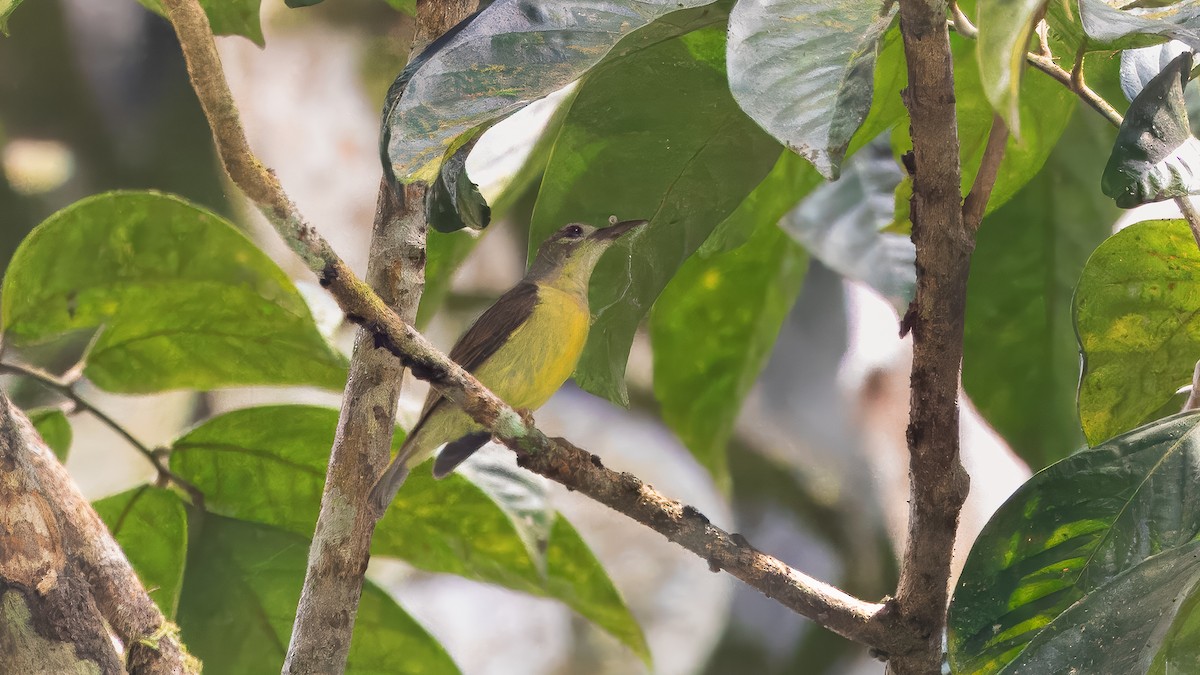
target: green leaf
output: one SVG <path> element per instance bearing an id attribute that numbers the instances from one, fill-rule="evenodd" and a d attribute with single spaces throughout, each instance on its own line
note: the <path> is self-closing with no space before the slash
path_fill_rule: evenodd
<path id="1" fill-rule="evenodd" d="M 240 409 L 208 419 L 176 440 L 172 445 L 171 468 L 205 492 L 207 509 L 225 516 L 269 524 L 302 535 L 310 535 L 316 523 L 329 455 L 337 427 L 338 411 L 318 406 L 282 405 Z M 414 471 L 376 531 L 375 553 L 401 558 L 422 569 L 455 574 L 490 581 L 533 578 L 536 569 L 506 515 L 479 489 L 456 474 L 436 483 L 428 471 Z M 405 436 L 397 431 L 392 444 L 398 448 Z"/>
<path id="2" fill-rule="evenodd" d="M 908 111 L 904 103 L 901 93 L 907 86 L 907 65 L 903 49 L 903 42 L 898 25 L 893 25 L 880 39 L 876 61 L 872 99 L 870 111 L 851 141 L 847 155 L 852 155 L 859 149 L 872 142 L 884 132 L 892 129 L 908 118 Z"/>
<path id="3" fill-rule="evenodd" d="M 198 0 L 210 21 L 214 35 L 241 35 L 261 47 L 265 46 L 260 19 L 260 8 L 261 0 Z M 138 0 L 143 6 L 161 16 L 166 17 L 166 13 L 161 4 L 161 0 Z"/>
<path id="4" fill-rule="evenodd" d="M 1101 187 L 1104 194 L 1113 198 L 1119 207 L 1130 208 L 1145 203 L 1200 193 L 1200 179 L 1192 168 L 1200 164 L 1200 141 L 1191 135 L 1188 111 L 1184 93 L 1192 62 L 1191 52 L 1185 51 L 1174 59 L 1140 91 L 1131 104 L 1118 132 L 1117 138 L 1102 178 Z"/>
<path id="5" fill-rule="evenodd" d="M 207 508 L 217 514 L 270 525 L 305 536 L 312 532 L 318 515 L 329 450 L 334 440 L 338 411 L 314 406 L 285 405 L 242 409 L 211 418 L 182 436 L 172 445 L 171 468 L 203 490 Z M 578 604 L 559 586 L 550 588 L 513 523 L 513 515 L 502 510 L 488 494 L 457 473 L 437 482 L 427 470 L 414 470 L 375 531 L 372 554 L 400 558 L 421 569 L 454 574 L 562 600 L 581 614 L 619 637 L 641 631 L 590 553 L 574 563 L 602 581 L 580 577 L 577 583 L 587 586 L 570 591 L 583 597 L 607 592 L 616 606 Z M 403 441 L 404 434 L 397 430 L 392 441 L 396 450 Z M 569 544 L 549 539 L 549 550 Z M 636 651 L 645 646 L 626 642 Z M 622 617 L 621 621 L 609 621 L 613 615 Z M 598 582 L 603 588 L 589 588 Z"/>
<path id="6" fill-rule="evenodd" d="M 1091 594 L 1070 608 L 1044 629 L 1004 671 L 1009 674 L 1028 673 L 1130 673 L 1143 672 L 1159 674 L 1195 672 L 1200 660 L 1200 636 L 1197 632 L 1200 616 L 1196 606 L 1200 598 L 1200 541 L 1154 556 Z"/>
<path id="7" fill-rule="evenodd" d="M 170 491 L 145 485 L 96 501 L 93 506 L 129 560 L 147 592 L 168 619 L 174 619 L 179 604 L 184 575 L 188 541 L 188 524 L 185 506 L 176 494 Z"/>
<path id="8" fill-rule="evenodd" d="M 345 380 L 345 359 L 328 345 L 318 331 L 303 300 L 285 273 L 229 222 L 179 198 L 152 192 L 112 192 L 85 199 L 50 216 L 21 243 L 7 270 L 0 296 L 0 325 L 11 342 L 22 345 L 45 342 L 72 331 L 99 329 L 99 335 L 86 356 L 85 375 L 102 390 L 125 393 L 143 393 L 182 388 L 207 389 L 244 385 L 314 385 L 340 390 Z"/>
<path id="9" fill-rule="evenodd" d="M 836 179 L 852 137 L 863 122 L 871 108 L 875 59 L 881 37 L 891 23 L 898 6 L 894 2 L 853 0 L 740 0 L 730 14 L 728 51 L 729 83 L 735 99 L 753 119 L 788 147 L 811 161 L 821 174 L 831 180 Z"/>
<path id="10" fill-rule="evenodd" d="M 1083 443 L 1075 408 L 1079 378 L 1079 356 L 1071 315 L 1072 294 L 1088 256 L 1110 233 L 1119 211 L 1095 189 L 1112 129 L 1089 110 L 1081 110 L 1040 173 L 1010 202 L 987 217 L 978 233 L 968 288 L 962 380 L 964 388 L 980 412 L 1022 458 L 1035 470 L 1069 454 Z"/>
<path id="11" fill-rule="evenodd" d="M 1085 364 L 1079 390 L 1079 414 L 1085 436 L 1091 445 L 1133 428 L 1172 397 L 1177 389 L 1189 383 L 1200 352 L 1200 253 L 1185 221 L 1179 220 L 1138 222 L 1104 241 L 1087 262 L 1075 293 L 1074 322 Z"/>
<path id="12" fill-rule="evenodd" d="M 72 440 L 72 428 L 68 419 L 61 409 L 55 408 L 41 408 L 28 411 L 27 415 L 42 439 L 53 452 L 60 462 L 65 462 L 69 452 Z"/>
<path id="13" fill-rule="evenodd" d="M 696 253 L 701 257 L 705 258 L 735 249 L 745 244 L 760 229 L 776 223 L 805 196 L 823 183 L 821 176 L 808 161 L 791 152 L 783 152 L 773 169 L 762 181 L 712 233 Z"/>
<path id="14" fill-rule="evenodd" d="M 1173 603 L 1180 608 L 1162 641 L 1162 646 L 1155 655 L 1149 670 L 1150 675 L 1165 675 L 1196 670 L 1200 663 L 1200 596 L 1193 581 L 1192 592 L 1181 601 L 1177 598 L 1170 598 L 1167 603 L 1158 603 L 1145 605 L 1163 607 Z M 1173 577 L 1186 567 L 1194 565 L 1199 558 L 1194 544 L 1183 550 L 1164 555 L 1162 564 L 1154 566 L 1156 571 L 1166 568 Z M 1143 588 L 1168 590 L 1172 587 L 1179 588 L 1180 584 L 1175 580 L 1165 582 L 1158 580 L 1149 581 L 1138 579 Z M 1154 617 L 1141 617 L 1145 623 L 1153 623 Z M 1112 603 L 1110 607 L 1121 607 L 1119 603 Z"/>
<path id="15" fill-rule="evenodd" d="M 1010 128 L 1019 128 L 1019 97 L 1021 78 L 1034 25 L 1047 0 L 979 0 L 976 4 L 976 25 L 980 27 L 976 48 L 981 80 L 988 99 Z"/>
<path id="16" fill-rule="evenodd" d="M 278 672 L 283 663 L 304 578 L 310 541 L 303 537 L 268 526 L 231 519 L 207 513 L 192 541 L 178 617 L 183 639 L 192 653 L 203 661 L 206 671 L 227 674 Z M 441 646 L 379 588 L 367 581 L 364 586 L 347 665 L 346 673 L 459 673 Z"/>
<path id="17" fill-rule="evenodd" d="M 1154 576 L 1113 596 L 1110 590 L 1127 582 L 1128 576 L 1105 589 L 1105 584 L 1142 564 L 1148 557 L 1173 551 L 1196 553 L 1189 546 L 1200 532 L 1200 514 L 1194 488 L 1200 463 L 1200 414 L 1181 414 L 1146 426 L 1092 449 L 1081 451 L 1036 474 L 998 510 L 976 540 L 959 581 L 949 612 L 949 654 L 953 672 L 997 673 L 1027 648 L 1045 656 L 1051 653 L 1042 646 L 1069 627 L 1077 641 L 1083 625 L 1085 633 L 1103 629 L 1107 621 L 1091 622 L 1096 613 L 1105 611 L 1169 613 L 1170 605 L 1150 596 Z M 1080 667 L 1080 672 L 1145 672 L 1140 669 Z M 1123 638 L 1118 632 L 1102 632 L 1100 638 L 1114 642 Z M 1037 668 L 1018 672 L 1066 672 L 1060 668 Z M 1003 672 L 1017 672 L 1016 664 Z"/>
<path id="18" fill-rule="evenodd" d="M 591 306 L 596 318 L 575 376 L 582 388 L 623 404 L 628 400 L 624 384 L 625 363 L 638 323 L 681 264 L 767 175 L 780 156 L 780 146 L 739 109 L 730 95 L 723 68 L 725 50 L 723 29 L 709 28 L 657 44 L 598 71 L 581 86 L 557 139 L 534 211 L 529 235 L 532 248 L 567 222 L 604 223 L 613 213 L 624 219 L 644 218 L 650 220 L 632 244 L 620 243 L 600 263 L 591 280 Z"/>
<path id="19" fill-rule="evenodd" d="M 648 44 L 687 31 L 697 17 L 724 13 L 711 8 L 668 17 L 674 11 L 707 6 L 714 0 L 600 0 L 581 2 L 558 0 L 496 0 L 468 21 L 431 45 L 396 81 L 385 105 L 382 147 L 388 172 L 399 182 L 433 181 L 445 156 L 486 126 L 577 79 L 605 59 L 625 55 Z M 624 37 L 657 22 L 643 37 L 617 47 Z"/>
<path id="20" fill-rule="evenodd" d="M 7 36 L 9 35 L 8 20 L 11 15 L 22 0 L 0 0 L 0 32 Z"/>
<path id="21" fill-rule="evenodd" d="M 509 517 L 517 533 L 540 572 L 545 573 L 545 552 L 551 528 L 557 513 L 550 503 L 547 488 L 547 481 L 540 476 L 521 469 L 507 451 L 496 448 L 497 452 L 486 451 L 473 453 L 456 471 L 491 498 Z"/>
<path id="22" fill-rule="evenodd" d="M 654 354 L 654 392 L 662 407 L 662 417 L 721 486 L 729 487 L 726 446 L 742 403 L 766 363 L 784 319 L 799 293 L 807 266 L 807 255 L 779 228 L 764 222 L 744 246 L 704 259 L 697 255 L 685 262 L 655 304 L 649 327 Z"/>
<path id="23" fill-rule="evenodd" d="M 556 515 L 550 530 L 549 546 L 546 551 L 547 576 L 544 582 L 544 589 L 537 594 L 558 599 L 614 636 L 639 656 L 648 667 L 652 666 L 650 651 L 641 628 L 629 612 L 623 599 L 611 582 L 603 567 L 577 532 L 562 515 Z"/>

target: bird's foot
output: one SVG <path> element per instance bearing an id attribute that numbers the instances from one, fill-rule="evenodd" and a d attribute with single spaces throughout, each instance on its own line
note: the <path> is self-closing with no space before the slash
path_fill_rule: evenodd
<path id="1" fill-rule="evenodd" d="M 533 417 L 533 410 L 526 408 L 517 408 L 515 411 L 520 417 L 526 426 L 531 427 L 535 426 L 535 421 Z"/>

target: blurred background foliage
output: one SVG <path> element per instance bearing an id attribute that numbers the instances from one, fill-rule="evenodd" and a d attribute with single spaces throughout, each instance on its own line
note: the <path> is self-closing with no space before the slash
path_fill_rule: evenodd
<path id="1" fill-rule="evenodd" d="M 692 32 L 631 55 L 562 95 L 534 121 L 492 129 L 488 157 L 467 164 L 498 218 L 483 234 L 430 232 L 429 279 L 419 321 L 443 347 L 522 272 L 525 253 L 566 220 L 640 216 L 653 207 L 667 225 L 661 240 L 642 244 L 671 254 L 671 265 L 638 289 L 636 312 L 614 306 L 635 260 L 609 259 L 597 333 L 611 348 L 582 367 L 581 386 L 614 400 L 628 394 L 629 412 L 570 386 L 538 415 L 538 421 L 705 512 L 717 523 L 797 567 L 870 600 L 893 589 L 907 503 L 905 439 L 910 352 L 897 334 L 897 312 L 911 291 L 911 251 L 905 248 L 907 184 L 894 159 L 908 147 L 898 93 L 905 80 L 895 29 L 885 35 L 875 76 L 877 94 L 863 131 L 853 142 L 843 181 L 823 187 L 816 173 L 741 114 L 727 88 L 723 15 L 687 26 Z M 10 17 L 10 37 L 0 39 L 0 266 L 37 223 L 83 197 L 109 190 L 150 189 L 176 194 L 233 221 L 296 277 L 319 322 L 344 350 L 351 337 L 303 272 L 222 177 L 169 24 L 133 0 L 30 0 Z M 990 514 L 1030 473 L 1072 452 L 1083 440 L 1073 411 L 1078 360 L 1071 324 L 1070 294 L 1089 253 L 1110 233 L 1116 213 L 1096 189 L 1102 158 L 1078 155 L 1108 148 L 1113 133 L 1034 73 L 1019 103 L 1045 114 L 1023 116 L 1023 144 L 1012 148 L 1002 200 L 983 226 L 971 280 L 963 386 L 976 407 L 964 405 L 964 455 L 974 481 L 955 568 Z M 378 176 L 378 112 L 409 51 L 413 28 L 409 4 L 344 0 L 295 11 L 264 1 L 261 26 L 239 23 L 244 36 L 217 39 L 253 145 L 306 215 L 358 269 L 363 267 Z M 657 673 L 876 673 L 883 668 L 860 648 L 805 621 L 650 534 L 554 486 L 539 486 L 601 561 L 645 632 Z M 561 605 L 479 582 L 489 575 L 389 564 L 373 567 L 372 578 L 437 638 L 464 673 L 624 673 L 646 668 L 630 650 Z M 166 442 L 202 418 L 254 404 L 293 399 L 337 406 L 332 393 L 243 390 L 135 397 L 89 392 L 150 442 Z M 146 467 L 105 430 L 73 419 L 74 442 L 58 417 L 47 416 L 46 433 L 73 446 L 69 467 L 91 497 L 120 505 L 146 476 Z M 991 109 L 976 78 L 965 76 L 957 92 L 968 161 L 981 153 Z M 734 173 L 736 183 L 639 160 L 647 142 L 712 153 L 705 161 Z M 260 541 L 263 556 L 288 547 L 290 531 L 256 539 L 223 520 L 204 540 Z M 515 178 L 489 191 L 482 174 L 516 155 Z M 411 422 L 424 391 L 407 385 L 401 420 Z M 975 73 L 974 49 L 955 35 L 957 65 Z M 12 391 L 26 407 L 45 401 L 41 390 L 21 384 Z M 249 661 L 221 664 L 219 672 L 267 672 Z M 66 368 L 79 345 L 42 359 Z M 1104 62 L 1097 64 L 1098 88 L 1115 79 Z M 195 644 L 221 644 L 216 631 Z"/>

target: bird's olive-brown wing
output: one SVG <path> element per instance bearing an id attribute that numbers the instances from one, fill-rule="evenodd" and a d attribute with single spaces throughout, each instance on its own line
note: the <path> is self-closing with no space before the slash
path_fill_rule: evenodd
<path id="1" fill-rule="evenodd" d="M 536 285 L 522 281 L 504 294 L 475 321 L 454 346 L 449 354 L 450 358 L 469 372 L 473 372 L 504 344 L 512 333 L 528 319 L 537 303 L 538 290 Z M 436 390 L 431 390 L 425 404 L 421 417 L 422 422 L 440 401 L 444 400 Z"/>

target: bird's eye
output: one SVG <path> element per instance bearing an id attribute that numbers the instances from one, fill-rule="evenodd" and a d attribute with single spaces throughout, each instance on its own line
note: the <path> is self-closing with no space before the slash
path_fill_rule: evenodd
<path id="1" fill-rule="evenodd" d="M 568 238 L 580 238 L 583 234 L 583 229 L 578 225 L 570 225 L 564 229 L 564 236 Z"/>

